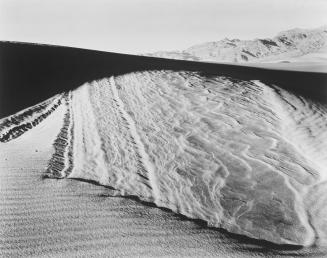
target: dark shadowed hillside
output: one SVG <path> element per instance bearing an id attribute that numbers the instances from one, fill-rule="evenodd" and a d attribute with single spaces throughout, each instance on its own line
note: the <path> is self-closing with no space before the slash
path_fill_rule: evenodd
<path id="1" fill-rule="evenodd" d="M 270 70 L 231 65 L 194 62 L 178 60 L 173 60 L 150 57 L 128 55 L 65 47 L 20 43 L 0 42 L 0 85 L 1 89 L 0 104 L 0 117 L 4 117 L 42 101 L 64 91 L 73 89 L 86 82 L 112 75 L 120 75 L 135 71 L 152 70 L 178 70 L 198 71 L 208 75 L 222 75 L 230 77 L 249 80 L 254 79 L 260 80 L 268 84 L 276 84 L 280 87 L 287 89 L 320 101 L 325 101 L 327 97 L 327 74 Z"/>

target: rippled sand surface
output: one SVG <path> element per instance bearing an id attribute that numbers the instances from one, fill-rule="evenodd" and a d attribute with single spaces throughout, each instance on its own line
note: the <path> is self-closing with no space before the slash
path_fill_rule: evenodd
<path id="1" fill-rule="evenodd" d="M 61 233 L 67 227 L 67 239 L 72 238 L 73 231 L 92 230 L 91 211 L 101 208 L 99 225 L 106 224 L 104 216 L 116 217 L 133 216 L 136 209 L 160 214 L 151 218 L 150 229 L 143 225 L 141 231 L 146 235 L 165 233 L 155 249 L 164 255 L 173 255 L 165 245 L 169 241 L 168 233 L 176 236 L 176 232 L 186 232 L 175 243 L 178 247 L 173 247 L 176 256 L 189 256 L 185 250 L 191 246 L 187 244 L 195 226 L 194 222 L 177 220 L 171 213 L 143 206 L 139 203 L 118 197 L 135 197 L 194 219 L 200 219 L 214 228 L 220 228 L 255 239 L 266 240 L 276 244 L 310 245 L 315 244 L 323 246 L 326 240 L 326 198 L 325 169 L 327 161 L 326 107 L 285 91 L 275 86 L 267 86 L 258 81 L 242 81 L 224 77 L 208 76 L 187 72 L 155 71 L 134 73 L 122 76 L 107 78 L 84 85 L 75 91 L 59 95 L 39 105 L 1 121 L 1 152 L 6 154 L 6 147 L 10 150 L 23 150 L 21 142 L 38 129 L 52 123 L 54 141 L 48 140 L 49 145 L 53 142 L 53 148 L 45 149 L 42 161 L 30 160 L 29 173 L 38 173 L 34 177 L 27 174 L 28 181 L 23 180 L 22 172 L 12 167 L 13 177 L 3 172 L 7 181 L 1 187 L 9 190 L 12 184 L 33 185 L 31 202 L 29 206 L 49 210 L 47 205 L 54 207 L 64 207 L 62 213 L 56 211 L 64 222 L 67 217 L 77 218 L 72 225 L 60 224 L 60 220 L 41 216 L 36 219 L 39 224 L 42 238 L 49 232 L 49 253 L 55 253 L 55 245 L 62 246 L 65 239 Z M 227 253 L 236 255 L 239 243 L 229 239 L 224 243 L 226 236 L 214 230 L 202 229 L 196 233 L 195 248 L 188 253 L 197 256 Z M 101 252 L 107 250 L 108 246 L 98 249 L 101 241 L 108 243 L 103 237 L 113 233 L 107 227 L 118 227 L 124 220 L 117 219 L 97 230 L 94 236 L 85 239 L 76 235 L 77 249 L 92 250 L 91 245 Z M 5 247 L 20 239 L 10 229 L 22 222 L 18 219 L 14 224 L 4 224 L 7 231 L 12 234 L 12 238 L 4 237 Z M 137 246 L 143 237 L 134 237 L 134 231 L 124 236 Z M 23 168 L 29 158 L 40 154 L 24 150 L 26 160 L 18 167 Z M 133 254 L 128 247 L 126 255 L 141 254 L 146 248 L 138 246 Z M 35 209 L 20 215 L 26 219 L 34 218 Z M 174 226 L 171 232 L 161 228 L 169 222 Z M 124 211 L 121 215 L 110 209 L 110 205 Z M 12 204 L 11 198 L 3 197 L 4 203 Z M 73 253 L 71 245 L 66 245 L 67 251 Z M 83 179 L 83 183 L 66 179 Z M 116 250 L 121 251 L 121 243 L 117 243 Z M 214 239 L 219 242 L 214 244 L 207 238 Z M 14 252 L 10 248 L 4 249 L 7 253 Z M 155 255 L 149 250 L 142 254 Z M 15 197 L 19 203 L 26 200 Z M 36 163 L 39 170 L 31 169 Z M 75 222 L 81 226 L 73 229 Z M 45 140 L 39 140 L 40 148 Z M 56 241 L 53 232 L 58 232 Z M 47 179 L 40 179 L 42 173 Z M 42 190 L 35 190 L 37 184 Z M 49 227 L 49 220 L 55 223 Z M 263 253 L 254 251 L 257 256 Z"/>
<path id="2" fill-rule="evenodd" d="M 53 152 L 52 144 L 60 129 L 65 110 L 62 106 L 40 124 L 20 137 L 9 142 L 0 144 L 0 248 L 1 257 L 159 257 L 266 257 L 278 255 L 280 251 L 269 250 L 247 239 L 238 239 L 223 232 L 208 228 L 202 223 L 191 221 L 164 210 L 126 198 L 114 197 L 115 193 L 110 189 L 85 182 L 70 180 L 41 179 Z M 302 249 L 283 251 L 283 255 L 291 255 L 303 253 Z"/>

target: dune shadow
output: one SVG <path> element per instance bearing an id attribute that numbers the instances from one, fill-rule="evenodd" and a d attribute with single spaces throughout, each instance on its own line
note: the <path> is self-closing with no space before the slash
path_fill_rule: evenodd
<path id="1" fill-rule="evenodd" d="M 12 42 L 0 42 L 0 118 L 7 116 L 36 104 L 59 93 L 71 90 L 85 83 L 113 75 L 120 75 L 132 72 L 150 70 L 197 71 L 206 76 L 224 76 L 244 80 L 260 80 L 265 83 L 278 85 L 280 87 L 320 102 L 327 102 L 327 74 L 321 73 L 316 73 L 272 70 L 260 68 L 221 64 L 195 62 L 191 61 L 175 60 L 113 53 L 75 48 Z"/>
<path id="2" fill-rule="evenodd" d="M 264 240 L 257 239 L 248 237 L 248 236 L 232 233 L 222 228 L 213 227 L 208 225 L 206 221 L 199 219 L 193 219 L 186 216 L 182 214 L 177 213 L 168 208 L 158 206 L 152 202 L 148 201 L 145 201 L 134 195 L 122 195 L 118 194 L 112 195 L 109 193 L 102 193 L 97 196 L 100 198 L 122 198 L 129 199 L 148 207 L 153 208 L 159 209 L 164 212 L 169 213 L 173 216 L 178 220 L 183 221 L 188 221 L 193 223 L 197 226 L 199 230 L 203 229 L 207 229 L 216 232 L 225 236 L 229 239 L 234 243 L 236 243 L 235 247 L 238 251 L 242 251 L 254 253 L 258 253 L 266 255 L 274 255 L 296 257 L 314 257 L 320 254 L 319 250 L 311 247 L 310 248 L 306 248 L 300 245 L 284 244 L 277 244 Z M 97 181 L 79 178 L 68 178 L 71 180 L 78 181 L 91 184 L 102 187 L 105 189 L 116 191 L 118 190 L 110 186 L 103 185 L 98 182 Z M 55 179 L 60 180 L 60 179 L 51 177 L 43 176 L 42 179 Z"/>

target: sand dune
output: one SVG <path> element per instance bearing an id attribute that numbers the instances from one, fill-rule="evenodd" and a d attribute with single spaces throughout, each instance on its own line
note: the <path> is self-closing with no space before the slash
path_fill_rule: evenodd
<path id="1" fill-rule="evenodd" d="M 38 255 L 66 256 L 98 253 L 105 256 L 112 250 L 119 256 L 149 255 L 186 256 L 219 256 L 248 255 L 249 243 L 289 250 L 281 255 L 317 254 L 327 245 L 326 196 L 327 133 L 325 91 L 325 75 L 316 73 L 301 73 L 217 64 L 205 64 L 123 56 L 135 66 L 131 71 L 121 70 L 125 63 L 118 64 L 114 73 L 110 70 L 104 77 L 106 65 L 100 69 L 100 73 L 83 75 L 86 82 L 81 86 L 58 92 L 45 101 L 0 120 L 1 190 L 1 209 L 2 221 L 1 251 L 5 256 Z M 153 212 L 155 206 L 163 208 L 155 218 L 143 221 L 139 232 L 137 228 L 120 229 L 135 222 L 135 213 L 129 214 L 129 208 L 145 214 Z M 192 241 L 189 237 L 189 220 L 196 219 L 204 231 Z M 183 221 L 170 220 L 175 230 L 159 230 L 174 213 L 185 216 Z M 158 232 L 165 234 L 178 234 L 182 240 L 176 240 L 177 246 L 162 248 L 171 241 L 164 236 L 156 237 Z M 100 196 L 107 197 L 105 206 L 93 203 Z M 221 249 L 212 246 L 212 234 L 216 234 Z M 307 249 L 291 252 L 301 246 L 319 246 L 319 249 Z M 273 251 L 252 250 L 254 255 L 266 255 Z M 143 60 L 154 60 L 154 67 L 149 70 Z M 159 242 L 144 249 L 150 238 Z M 111 216 L 119 218 L 127 216 L 127 220 L 112 220 Z M 185 250 L 193 245 L 195 249 L 191 253 Z M 99 220 L 92 222 L 93 211 Z M 306 87 L 310 81 L 317 89 Z M 222 229 L 237 235 L 223 234 Z M 136 249 L 130 250 L 123 245 L 131 245 Z M 154 228 L 149 234 L 149 227 L 152 223 Z M 120 244 L 125 236 L 127 241 Z M 72 79 L 76 83 L 82 79 Z"/>
<path id="2" fill-rule="evenodd" d="M 141 204 L 132 200 L 112 197 L 112 190 L 84 182 L 67 180 L 41 180 L 53 152 L 52 144 L 58 133 L 65 114 L 65 105 L 60 105 L 57 110 L 41 123 L 37 125 L 20 137 L 9 142 L 0 144 L 0 241 L 0 251 L 1 257 L 110 257 L 163 256 L 194 257 L 207 256 L 215 257 L 219 254 L 225 257 L 237 257 L 241 254 L 250 257 L 249 251 L 236 248 L 250 248 L 255 247 L 250 243 L 242 245 L 225 234 L 205 228 L 190 221 L 183 220 L 171 213 Z"/>
<path id="3" fill-rule="evenodd" d="M 40 103 L 54 96 L 77 88 L 84 83 L 108 77 L 127 74 L 132 72 L 160 70 L 187 71 L 201 72 L 204 76 L 219 75 L 241 80 L 259 80 L 264 83 L 270 85 L 274 84 L 297 95 L 301 95 L 326 104 L 327 94 L 326 87 L 327 73 L 316 73 L 291 71 L 292 65 L 283 68 L 287 70 L 269 69 L 263 69 L 259 67 L 242 66 L 229 64 L 194 62 L 179 60 L 173 60 L 151 57 L 130 55 L 73 48 L 54 46 L 22 43 L 0 42 L 0 66 L 6 68 L 0 77 L 0 118 L 3 118 Z"/>
<path id="4" fill-rule="evenodd" d="M 66 116 L 62 128 L 54 145 L 56 151 L 50 161 L 47 173 L 48 177 L 65 177 L 91 180 L 118 190 L 121 195 L 131 195 L 190 217 L 205 220 L 211 226 L 224 228 L 232 232 L 281 244 L 311 245 L 326 240 L 320 239 L 325 233 L 316 232 L 307 209 L 312 203 L 307 196 L 310 188 L 325 181 L 324 167 L 326 160 L 325 108 L 297 97 L 277 87 L 273 88 L 256 81 L 234 81 L 225 77 L 203 77 L 197 73 L 162 71 L 137 73 L 105 79 L 88 84 L 71 93 L 71 98 L 67 98 Z M 314 208 L 322 211 L 323 206 Z"/>
<path id="5" fill-rule="evenodd" d="M 62 104 L 45 120 L 17 138 L 5 143 L 0 143 L 0 251 L 1 257 L 159 257 L 292 257 L 300 255 L 323 256 L 323 251 L 314 249 L 302 250 L 297 247 L 285 246 L 274 246 L 264 242 L 257 242 L 250 239 L 231 235 L 225 232 L 206 227 L 203 223 L 186 219 L 166 210 L 162 210 L 129 198 L 114 197 L 119 194 L 114 190 L 87 182 L 72 180 L 66 180 L 42 179 L 49 161 L 54 154 L 53 143 L 61 129 L 67 109 L 66 105 Z"/>

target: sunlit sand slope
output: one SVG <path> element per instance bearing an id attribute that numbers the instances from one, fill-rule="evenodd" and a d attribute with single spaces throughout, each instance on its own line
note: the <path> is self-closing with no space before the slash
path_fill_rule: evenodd
<path id="1" fill-rule="evenodd" d="M 133 73 L 124 76 L 112 77 L 86 84 L 66 96 L 66 113 L 62 128 L 54 144 L 55 152 L 48 165 L 46 177 L 75 178 L 89 180 L 118 189 L 121 195 L 133 195 L 192 218 L 202 219 L 212 226 L 224 228 L 232 232 L 281 244 L 311 245 L 324 243 L 327 222 L 323 220 L 326 187 L 324 183 L 326 178 L 325 168 L 327 163 L 326 114 L 325 107 L 296 96 L 277 87 L 270 87 L 258 81 L 242 81 L 220 76 L 204 77 L 197 73 L 189 72 L 154 71 Z"/>
<path id="2" fill-rule="evenodd" d="M 279 254 L 278 250 L 267 251 L 259 245 L 247 239 L 236 239 L 223 232 L 204 227 L 203 223 L 196 223 L 176 215 L 171 212 L 162 210 L 150 205 L 146 205 L 128 198 L 118 198 L 113 196 L 114 191 L 109 188 L 74 180 L 55 180 L 49 179 L 43 180 L 42 176 L 49 160 L 54 153 L 52 144 L 61 128 L 65 115 L 66 105 L 62 104 L 50 115 L 40 123 L 17 138 L 0 144 L 0 257 L 69 257 L 210 257 L 263 257 L 270 257 Z M 282 257 L 302 254 L 304 250 L 282 250 Z"/>

